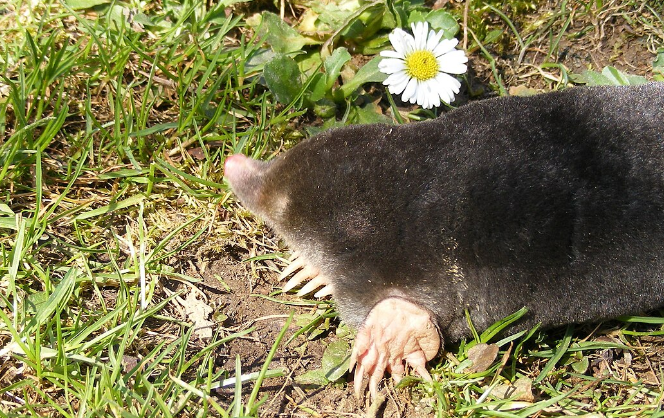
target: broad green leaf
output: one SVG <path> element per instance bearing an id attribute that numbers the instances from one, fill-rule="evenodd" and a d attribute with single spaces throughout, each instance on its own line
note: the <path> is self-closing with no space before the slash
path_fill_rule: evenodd
<path id="1" fill-rule="evenodd" d="M 48 300 L 48 293 L 45 291 L 38 291 L 27 296 L 23 304 L 24 306 L 24 312 L 32 314 L 38 312 L 43 304 Z"/>
<path id="2" fill-rule="evenodd" d="M 281 20 L 276 14 L 268 12 L 263 12 L 262 17 L 262 22 L 258 33 L 262 40 L 271 46 L 274 51 L 278 53 L 288 53 L 300 51 L 304 45 L 311 43 L 311 41 L 304 37 L 296 30 Z"/>
<path id="3" fill-rule="evenodd" d="M 74 10 L 87 9 L 103 4 L 107 4 L 111 3 L 111 0 L 65 0 L 64 3 Z"/>
<path id="4" fill-rule="evenodd" d="M 452 39 L 459 31 L 459 25 L 454 17 L 449 13 L 441 9 L 434 10 L 427 14 L 425 19 L 429 24 L 431 29 L 437 31 L 443 31 L 443 39 Z"/>
<path id="5" fill-rule="evenodd" d="M 601 73 L 593 71 L 585 71 L 580 78 L 580 81 L 585 83 L 590 86 L 607 85 L 619 86 L 622 85 L 637 85 L 646 83 L 649 81 L 644 77 L 627 74 L 613 67 L 606 66 Z"/>
<path id="6" fill-rule="evenodd" d="M 351 356 L 350 346 L 346 340 L 338 340 L 329 344 L 323 355 L 322 362 L 322 370 L 325 376 L 329 381 L 333 382 L 341 378 L 348 370 L 350 362 L 350 354 Z"/>
<path id="7" fill-rule="evenodd" d="M 393 122 L 387 117 L 381 113 L 379 113 L 379 109 L 375 106 L 371 104 L 368 104 L 363 107 L 353 106 L 350 112 L 349 120 L 354 124 L 364 124 L 389 123 Z"/>
<path id="8" fill-rule="evenodd" d="M 283 104 L 289 104 L 294 100 L 302 88 L 302 74 L 297 64 L 293 58 L 282 55 L 267 63 L 264 68 L 264 78 L 269 89 L 275 96 L 278 101 Z"/>
<path id="9" fill-rule="evenodd" d="M 0 213 L 13 216 L 15 214 L 8 205 L 4 203 L 0 203 Z"/>
<path id="10" fill-rule="evenodd" d="M 326 119 L 334 117 L 336 113 L 337 108 L 335 103 L 331 100 L 323 98 L 316 102 L 314 106 L 313 110 L 316 116 Z"/>
<path id="11" fill-rule="evenodd" d="M 265 48 L 261 48 L 252 52 L 249 56 L 247 60 L 244 64 L 245 73 L 250 74 L 254 72 L 259 72 L 263 70 L 265 64 L 273 60 L 278 54 L 271 49 Z"/>
<path id="12" fill-rule="evenodd" d="M 321 73 L 317 73 L 313 75 L 313 79 L 309 85 L 308 89 L 310 94 L 308 99 L 313 102 L 317 102 L 325 97 L 326 93 L 330 92 L 330 90 L 327 86 L 327 78 L 325 74 Z"/>
<path id="13" fill-rule="evenodd" d="M 573 77 L 574 81 L 586 84 L 590 86 L 607 85 L 611 84 L 607 77 L 598 72 L 592 71 L 586 71 L 577 77 Z"/>
<path id="14" fill-rule="evenodd" d="M 327 385 L 329 382 L 324 373 L 322 369 L 315 369 L 307 372 L 301 375 L 295 377 L 295 382 L 300 385 L 313 386 L 321 387 Z"/>
<path id="15" fill-rule="evenodd" d="M 414 10 L 409 14 L 408 19 L 408 28 L 410 28 L 411 24 L 424 21 L 426 20 L 424 11 L 418 10 Z"/>
<path id="16" fill-rule="evenodd" d="M 572 367 L 577 373 L 582 374 L 586 372 L 588 370 L 589 366 L 589 362 L 588 357 L 584 356 L 580 360 L 575 362 L 571 364 Z"/>
<path id="17" fill-rule="evenodd" d="M 627 74 L 613 67 L 606 67 L 602 70 L 602 74 L 607 77 L 612 84 L 619 85 L 633 85 L 646 83 L 648 81 L 643 77 L 641 77 Z"/>
<path id="18" fill-rule="evenodd" d="M 0 220 L 0 228 L 3 228 L 17 230 L 18 228 L 16 224 L 16 218 L 15 216 L 12 216 L 8 217 L 1 217 Z"/>
<path id="19" fill-rule="evenodd" d="M 370 82 L 383 82 L 387 77 L 387 75 L 381 72 L 378 68 L 378 64 L 383 57 L 377 56 L 361 67 L 352 79 L 341 87 L 341 91 L 344 97 L 347 97 L 351 94 L 358 88 L 364 84 Z"/>
<path id="20" fill-rule="evenodd" d="M 347 49 L 343 47 L 335 49 L 333 53 L 325 60 L 324 65 L 326 76 L 326 89 L 331 90 L 339 75 L 344 64 L 351 60 L 351 56 Z"/>
<path id="21" fill-rule="evenodd" d="M 653 70 L 662 74 L 664 74 L 664 49 L 660 49 L 657 54 L 657 56 L 653 63 Z"/>
<path id="22" fill-rule="evenodd" d="M 361 5 L 359 1 L 355 0 L 348 1 L 322 2 L 311 2 L 311 9 L 318 15 L 316 23 L 319 31 L 336 30 L 340 27 L 360 9 Z"/>

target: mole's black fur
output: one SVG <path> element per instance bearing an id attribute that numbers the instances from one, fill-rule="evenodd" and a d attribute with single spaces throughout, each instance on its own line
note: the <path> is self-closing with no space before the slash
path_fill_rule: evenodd
<path id="1" fill-rule="evenodd" d="M 655 83 L 637 87 L 578 88 L 530 97 L 499 98 L 472 103 L 427 122 L 399 126 L 365 125 L 329 131 L 302 143 L 261 168 L 249 192 L 233 186 L 245 205 L 262 215 L 333 284 L 341 318 L 359 327 L 375 304 L 388 297 L 398 296 L 424 307 L 434 315 L 445 339 L 454 340 L 469 333 L 463 309 L 468 309 L 475 326 L 480 330 L 525 306 L 529 311 L 518 327 L 525 328 L 540 322 L 545 326 L 597 320 L 653 309 L 664 305 L 664 84 Z"/>

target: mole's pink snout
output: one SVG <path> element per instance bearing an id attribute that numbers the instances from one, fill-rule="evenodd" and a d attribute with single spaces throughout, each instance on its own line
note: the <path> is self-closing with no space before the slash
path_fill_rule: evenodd
<path id="1" fill-rule="evenodd" d="M 240 182 L 242 177 L 246 177 L 248 173 L 250 159 L 242 154 L 236 154 L 227 158 L 224 165 L 224 175 L 234 187 Z"/>
<path id="2" fill-rule="evenodd" d="M 261 212 L 262 208 L 260 203 L 264 185 L 264 178 L 265 172 L 269 164 L 252 159 L 241 154 L 236 154 L 227 158 L 224 165 L 224 174 L 233 190 L 242 203 L 254 212 Z"/>

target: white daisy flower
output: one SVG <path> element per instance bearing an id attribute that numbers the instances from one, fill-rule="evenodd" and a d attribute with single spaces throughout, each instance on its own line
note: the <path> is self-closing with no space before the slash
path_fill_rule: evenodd
<path id="1" fill-rule="evenodd" d="M 394 51 L 382 51 L 380 55 L 384 57 L 378 64 L 379 70 L 389 76 L 383 83 L 393 95 L 403 93 L 402 100 L 417 104 L 425 108 L 439 107 L 442 101 L 449 104 L 454 98 L 454 94 L 458 93 L 461 85 L 459 81 L 449 74 L 464 74 L 468 68 L 465 64 L 468 60 L 463 50 L 454 49 L 458 43 L 457 39 L 441 40 L 444 31 L 429 31 L 427 22 L 412 23 L 413 36 L 397 27 L 389 36 Z"/>

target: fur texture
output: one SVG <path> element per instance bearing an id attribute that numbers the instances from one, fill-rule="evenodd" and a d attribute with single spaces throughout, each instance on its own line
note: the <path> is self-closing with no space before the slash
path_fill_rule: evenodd
<path id="1" fill-rule="evenodd" d="M 247 206 L 264 217 L 287 241 L 332 282 L 342 319 L 360 327 L 374 305 L 388 297 L 398 296 L 426 308 L 435 316 L 443 337 L 452 341 L 469 333 L 463 310 L 468 309 L 475 326 L 480 330 L 524 306 L 530 310 L 514 330 L 541 323 L 545 326 L 600 320 L 664 306 L 664 83 L 634 87 L 575 88 L 531 97 L 500 98 L 471 103 L 431 121 L 398 126 L 376 125 L 355 126 L 329 131 L 302 143 L 270 163 L 249 162 L 240 179 L 230 178 L 233 189 Z"/>

